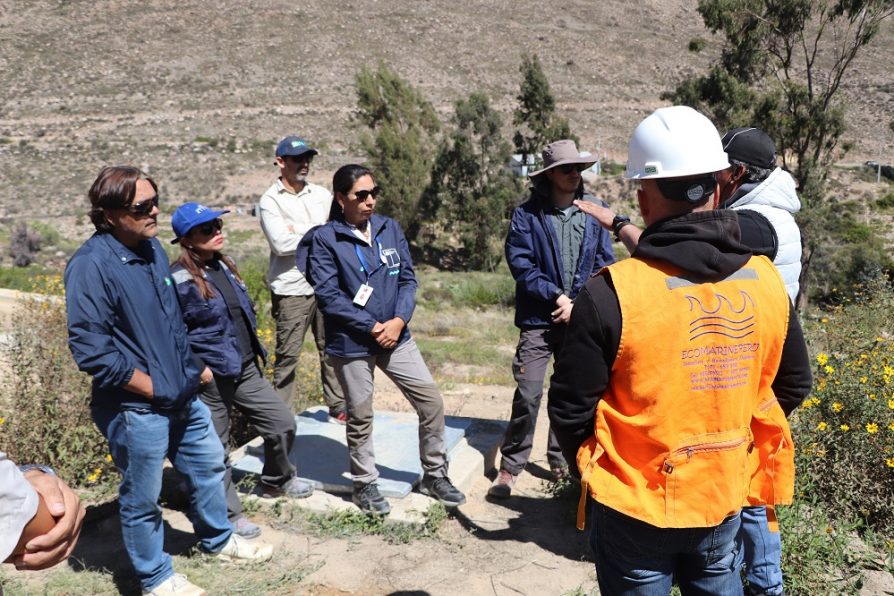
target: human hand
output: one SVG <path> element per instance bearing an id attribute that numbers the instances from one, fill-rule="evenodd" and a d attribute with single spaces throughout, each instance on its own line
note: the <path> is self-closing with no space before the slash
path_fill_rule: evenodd
<path id="1" fill-rule="evenodd" d="M 611 209 L 592 202 L 580 200 L 575 200 L 574 205 L 578 207 L 581 211 L 597 220 L 600 225 L 607 230 L 611 230 L 613 221 L 616 214 Z"/>
<path id="2" fill-rule="evenodd" d="M 39 570 L 53 566 L 68 558 L 75 546 L 81 531 L 85 514 L 85 509 L 77 495 L 59 477 L 36 470 L 30 470 L 23 475 L 42 498 L 56 523 L 49 531 L 28 541 L 25 546 L 25 553 L 13 557 L 12 561 L 18 570 Z"/>
<path id="3" fill-rule="evenodd" d="M 558 308 L 551 312 L 552 322 L 557 324 L 561 323 L 566 324 L 569 322 L 573 306 L 573 302 L 567 295 L 563 294 L 557 298 L 555 303 Z"/>
<path id="4" fill-rule="evenodd" d="M 202 386 L 210 384 L 213 380 L 213 373 L 210 368 L 206 366 L 202 372 L 200 376 L 200 382 Z"/>
<path id="5" fill-rule="evenodd" d="M 401 333 L 405 326 L 405 322 L 400 317 L 396 317 L 381 324 L 381 328 L 378 334 L 375 333 L 375 327 L 373 332 L 375 339 L 380 346 L 386 349 L 392 349 L 396 346 Z"/>

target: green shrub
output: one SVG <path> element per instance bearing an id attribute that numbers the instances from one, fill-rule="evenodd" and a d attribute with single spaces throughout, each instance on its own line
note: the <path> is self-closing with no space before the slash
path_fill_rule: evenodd
<path id="1" fill-rule="evenodd" d="M 881 210 L 885 210 L 886 211 L 894 208 L 894 188 L 889 188 L 887 192 L 876 201 L 876 207 Z"/>
<path id="2" fill-rule="evenodd" d="M 894 538 L 894 514 L 890 497 L 894 492 L 894 337 L 890 334 L 894 326 L 894 297 L 890 283 L 882 277 L 856 291 L 853 300 L 829 310 L 813 334 L 821 343 L 815 347 L 814 391 L 792 417 L 794 435 L 799 446 L 796 458 L 798 473 L 804 477 L 811 496 L 839 517 L 859 519 L 867 529 L 889 539 Z"/>
<path id="3" fill-rule="evenodd" d="M 93 423 L 89 412 L 90 378 L 77 370 L 68 348 L 66 318 L 60 277 L 40 279 L 39 289 L 51 296 L 26 296 L 20 300 L 7 341 L 2 347 L 3 358 L 9 367 L 0 394 L 0 443 L 13 461 L 21 463 L 38 463 L 50 465 L 72 486 L 93 489 L 100 497 L 113 492 L 118 479 L 104 440 Z"/>

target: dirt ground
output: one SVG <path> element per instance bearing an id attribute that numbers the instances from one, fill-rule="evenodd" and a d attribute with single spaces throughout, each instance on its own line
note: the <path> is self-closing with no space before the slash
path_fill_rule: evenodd
<path id="1" fill-rule="evenodd" d="M 263 538 L 278 548 L 271 573 L 291 564 L 315 570 L 302 580 L 274 593 L 327 595 L 348 594 L 378 595 L 383 594 L 532 594 L 596 593 L 594 568 L 589 558 L 585 535 L 574 528 L 575 500 L 570 498 L 554 498 L 548 491 L 545 455 L 546 426 L 541 423 L 535 438 L 535 449 L 526 472 L 521 475 L 511 500 L 490 503 L 485 497 L 491 479 L 481 476 L 468 495 L 468 502 L 446 521 L 436 539 L 420 539 L 407 544 L 390 544 L 380 537 L 321 538 L 291 533 L 263 514 L 254 517 L 264 528 Z M 52 573 L 76 573 L 79 568 L 109 569 L 121 593 L 132 593 L 134 586 L 124 553 L 116 514 L 86 527 L 69 567 L 36 574 L 8 574 L 37 588 Z M 501 419 L 508 416 L 512 388 L 497 386 L 458 385 L 444 392 L 447 414 Z M 191 525 L 181 512 L 165 509 L 167 548 L 172 553 L 184 552 L 192 543 Z M 377 408 L 406 411 L 409 407 L 386 379 L 377 386 Z M 545 407 L 539 420 L 546 421 Z"/>

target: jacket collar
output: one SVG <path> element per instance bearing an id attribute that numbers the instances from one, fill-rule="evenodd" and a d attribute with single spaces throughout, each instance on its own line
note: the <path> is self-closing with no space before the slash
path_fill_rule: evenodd
<path id="1" fill-rule="evenodd" d="M 110 251 L 117 257 L 117 260 L 123 263 L 128 263 L 135 260 L 148 261 L 147 257 L 154 252 L 155 247 L 151 240 L 145 240 L 140 242 L 135 250 L 123 244 L 109 231 L 104 233 L 97 233 L 105 242 Z"/>

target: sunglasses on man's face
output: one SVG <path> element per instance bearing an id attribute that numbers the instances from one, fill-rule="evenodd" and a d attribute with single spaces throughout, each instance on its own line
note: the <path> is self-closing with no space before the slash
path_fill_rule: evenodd
<path id="1" fill-rule="evenodd" d="M 197 226 L 192 230 L 206 236 L 210 236 L 214 234 L 223 227 L 223 220 L 219 218 L 214 220 Z"/>
<path id="2" fill-rule="evenodd" d="M 132 204 L 124 209 L 128 210 L 131 213 L 136 216 L 145 216 L 150 215 L 154 208 L 158 207 L 159 203 L 158 195 L 150 199 Z"/>
<path id="3" fill-rule="evenodd" d="M 354 193 L 354 198 L 359 201 L 366 201 L 371 195 L 373 199 L 377 199 L 377 198 L 381 192 L 381 188 L 379 186 L 375 186 L 372 190 L 361 190 Z"/>
<path id="4" fill-rule="evenodd" d="M 579 172 L 583 171 L 583 166 L 576 164 L 566 164 L 557 168 L 561 173 L 567 175 L 575 171 Z"/>

